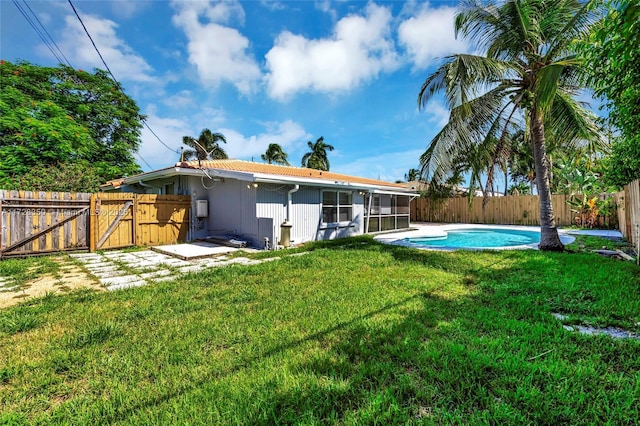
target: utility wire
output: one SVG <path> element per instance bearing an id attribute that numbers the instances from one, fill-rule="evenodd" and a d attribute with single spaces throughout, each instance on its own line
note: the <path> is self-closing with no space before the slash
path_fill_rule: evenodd
<path id="1" fill-rule="evenodd" d="M 118 87 L 122 87 L 110 69 L 98 48 L 81 18 L 71 0 L 68 0 L 68 2 L 72 8 L 75 14 L 82 26 L 85 32 L 99 56 L 106 69 L 118 86 Z M 145 120 L 142 121 L 145 126 L 155 137 L 163 146 L 172 152 L 177 153 L 178 150 L 172 148 L 162 141 L 158 135 L 153 131 Z"/>
<path id="2" fill-rule="evenodd" d="M 56 52 L 56 51 L 50 41 L 45 37 L 45 32 L 48 36 L 48 34 L 37 17 L 29 7 L 29 9 L 34 17 L 31 17 L 27 11 L 20 4 L 17 0 L 13 0 L 13 3 L 28 23 L 36 33 L 45 45 L 60 64 L 67 63 L 68 65 L 68 61 L 62 59 L 65 55 L 61 55 L 61 51 Z M 41 30 L 36 24 L 35 18 L 42 28 Z M 24 4 L 28 7 L 26 3 Z"/>
<path id="3" fill-rule="evenodd" d="M 101 53 L 97 47 L 93 39 L 77 11 L 71 0 L 68 0 L 68 2 L 72 8 L 75 14 L 82 26 L 86 34 L 90 40 L 93 46 L 100 58 L 106 69 L 116 83 L 120 86 L 120 84 L 108 66 Z"/>
<path id="4" fill-rule="evenodd" d="M 11 0 L 22 15 L 60 64 L 65 64 L 72 68 L 73 67 L 46 28 L 25 0 L 23 0 L 24 5 L 27 7 L 33 18 L 27 12 L 20 4 L 17 0 Z M 70 0 L 68 0 L 79 20 L 106 68 L 116 84 L 121 91 L 122 87 L 109 68 L 90 35 L 87 29 Z M 164 143 L 143 119 L 143 123 L 151 132 L 165 147 L 173 152 L 177 152 Z M 135 153 L 150 169 L 154 169 L 141 155 L 137 150 Z M 36 25 L 36 21 L 40 26 Z"/>
<path id="5" fill-rule="evenodd" d="M 139 152 L 135 152 L 138 157 L 143 161 L 146 166 L 148 166 L 152 171 L 153 169 L 153 167 L 143 158 Z"/>
<path id="6" fill-rule="evenodd" d="M 46 28 L 39 19 L 38 17 L 28 4 L 26 0 L 23 0 L 24 5 L 27 7 L 40 26 L 44 32 L 48 37 L 48 38 L 56 49 L 60 54 L 62 58 L 64 58 L 66 64 L 72 68 L 71 64 L 48 31 L 47 32 Z"/>

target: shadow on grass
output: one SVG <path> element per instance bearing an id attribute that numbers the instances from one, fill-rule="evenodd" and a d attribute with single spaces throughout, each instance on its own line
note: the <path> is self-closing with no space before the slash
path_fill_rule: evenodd
<path id="1" fill-rule="evenodd" d="M 589 270 L 571 264 L 567 254 L 484 253 L 480 256 L 470 256 L 464 252 L 429 252 L 380 244 L 366 239 L 319 245 L 315 249 L 384 251 L 401 264 L 409 263 L 456 273 L 465 285 L 474 286 L 474 292 L 451 299 L 429 291 L 417 291 L 413 295 L 299 338 L 276 344 L 259 354 L 236 358 L 232 367 L 219 370 L 209 364 L 196 381 L 187 382 L 115 408 L 109 413 L 94 411 L 95 420 L 104 423 L 124 423 L 136 420 L 136 414 L 169 403 L 184 409 L 183 422 L 205 423 L 206 407 L 217 403 L 205 389 L 246 370 L 258 365 L 266 359 L 285 356 L 289 352 L 313 343 L 324 349 L 292 364 L 290 373 L 296 376 L 296 386 L 288 387 L 279 379 L 265 380 L 256 391 L 260 400 L 248 402 L 242 415 L 246 424 L 338 423 L 390 424 L 419 422 L 446 423 L 626 423 L 640 415 L 634 400 L 634 375 L 621 373 L 640 371 L 637 358 L 638 344 L 568 335 L 557 322 L 548 317 L 549 300 L 563 301 L 563 292 L 575 297 L 589 293 L 580 306 L 585 309 L 607 297 L 610 289 L 597 287 L 595 280 L 613 274 L 607 261 L 583 257 L 572 258 L 590 262 Z M 111 331 L 92 330 L 85 340 L 98 342 Z M 188 394 L 190 403 L 175 401 Z M 595 279 L 593 270 L 597 267 L 603 270 Z M 380 319 L 388 317 L 396 318 L 384 324 Z M 620 295 L 608 299 L 612 303 L 620 300 Z"/>

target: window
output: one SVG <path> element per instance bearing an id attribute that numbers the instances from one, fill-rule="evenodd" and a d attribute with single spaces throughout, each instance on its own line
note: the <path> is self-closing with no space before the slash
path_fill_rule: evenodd
<path id="1" fill-rule="evenodd" d="M 365 214 L 368 225 L 367 232 L 376 232 L 387 231 L 397 229 L 405 229 L 409 227 L 410 211 L 410 196 L 395 194 L 367 194 L 365 198 Z"/>
<path id="2" fill-rule="evenodd" d="M 347 222 L 352 220 L 353 215 L 352 196 L 352 192 L 326 191 L 322 191 L 322 220 L 324 223 Z"/>

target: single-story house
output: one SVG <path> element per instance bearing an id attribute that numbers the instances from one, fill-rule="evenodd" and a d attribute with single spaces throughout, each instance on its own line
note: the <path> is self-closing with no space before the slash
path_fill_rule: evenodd
<path id="1" fill-rule="evenodd" d="M 289 227 L 291 244 L 409 228 L 410 212 L 410 199 L 418 195 L 403 184 L 393 183 L 306 168 L 276 165 L 237 160 L 196 160 L 178 163 L 171 167 L 110 181 L 100 187 L 102 191 L 187 195 L 192 196 L 192 217 L 189 239 L 193 240 L 222 235 L 233 235 L 259 248 L 280 243 L 282 225 Z"/>

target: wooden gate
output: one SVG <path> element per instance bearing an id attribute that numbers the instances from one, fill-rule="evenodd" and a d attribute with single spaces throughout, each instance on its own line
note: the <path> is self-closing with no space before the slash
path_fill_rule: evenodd
<path id="1" fill-rule="evenodd" d="M 188 235 L 191 200 L 189 196 L 143 194 L 125 193 L 99 193 L 91 196 L 91 216 L 93 220 L 91 226 L 90 251 L 105 249 L 120 248 L 132 246 L 170 244 L 186 240 Z"/>
<path id="2" fill-rule="evenodd" d="M 0 190 L 0 257 L 23 256 L 73 250 L 96 250 L 134 246 L 170 244 L 187 241 L 190 222 L 191 197 L 187 196 L 121 193 L 101 193 L 97 194 L 50 192 L 12 191 Z"/>
<path id="3" fill-rule="evenodd" d="M 0 190 L 0 257 L 11 256 L 21 256 L 73 250 L 89 249 L 89 226 L 90 220 L 89 211 L 91 194 L 80 193 L 15 191 Z"/>

